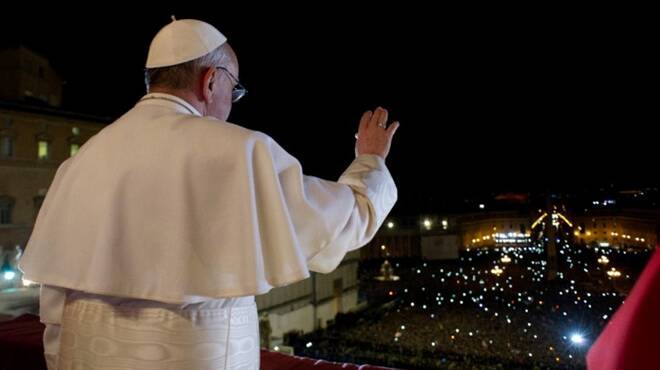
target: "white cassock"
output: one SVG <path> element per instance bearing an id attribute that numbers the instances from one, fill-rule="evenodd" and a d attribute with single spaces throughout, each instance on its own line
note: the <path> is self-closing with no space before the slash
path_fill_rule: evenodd
<path id="1" fill-rule="evenodd" d="M 175 369 L 258 368 L 258 322 L 253 296 L 309 277 L 309 270 L 326 273 L 335 269 L 347 252 L 368 244 L 396 202 L 397 190 L 383 159 L 375 155 L 359 155 L 336 182 L 303 175 L 300 163 L 267 135 L 208 117 L 203 117 L 186 101 L 167 94 L 148 94 L 129 112 L 88 140 L 75 155 L 61 164 L 47 193 L 20 264 L 26 279 L 42 283 L 41 321 L 48 325 L 45 338 L 47 356 L 53 364 L 59 354 L 60 369 L 92 362 L 98 368 L 106 367 Z M 161 337 L 145 338 L 138 330 L 143 323 L 147 332 L 180 339 L 163 347 Z M 108 321 L 117 324 L 111 333 L 99 332 Z M 180 310 L 174 325 L 165 313 Z M 210 337 L 194 338 L 192 328 Z M 118 308 L 135 311 L 117 316 Z"/>

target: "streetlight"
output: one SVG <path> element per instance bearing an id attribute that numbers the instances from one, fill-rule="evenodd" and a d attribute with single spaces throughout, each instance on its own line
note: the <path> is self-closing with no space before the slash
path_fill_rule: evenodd
<path id="1" fill-rule="evenodd" d="M 4 280 L 10 281 L 14 279 L 16 277 L 16 273 L 9 263 L 9 259 L 8 256 L 6 256 L 3 264 L 1 268 L 0 267 L 0 272 L 2 273 Z"/>
<path id="2" fill-rule="evenodd" d="M 424 227 L 428 230 L 430 230 L 432 225 L 432 222 L 427 218 L 428 219 L 424 219 L 423 223 Z"/>
<path id="3" fill-rule="evenodd" d="M 576 345 L 580 345 L 584 344 L 586 340 L 585 339 L 583 335 L 579 333 L 575 333 L 571 335 L 570 339 L 572 343 Z"/>
<path id="4" fill-rule="evenodd" d="M 607 271 L 607 275 L 612 278 L 617 278 L 621 276 L 621 272 L 617 270 L 615 269 L 617 268 L 612 267 L 611 270 Z"/>

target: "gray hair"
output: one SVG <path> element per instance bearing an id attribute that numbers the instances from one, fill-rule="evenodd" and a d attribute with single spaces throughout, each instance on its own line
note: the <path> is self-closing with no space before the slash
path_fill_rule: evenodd
<path id="1" fill-rule="evenodd" d="M 227 51 L 227 44 L 225 43 L 212 51 L 196 59 L 172 66 L 156 68 L 145 69 L 145 83 L 148 92 L 151 87 L 158 86 L 176 90 L 189 88 L 193 86 L 199 73 L 205 69 L 211 67 L 220 66 L 229 59 Z"/>

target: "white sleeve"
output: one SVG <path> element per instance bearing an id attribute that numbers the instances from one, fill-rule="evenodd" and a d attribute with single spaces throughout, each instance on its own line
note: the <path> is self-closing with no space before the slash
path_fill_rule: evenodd
<path id="1" fill-rule="evenodd" d="M 360 248 L 370 242 L 395 204 L 397 197 L 397 190 L 393 180 L 381 157 L 374 155 L 361 155 L 351 164 L 340 178 L 338 183 L 349 187 L 352 192 L 353 199 L 348 218 L 343 225 L 339 224 L 335 235 L 330 242 L 308 261 L 308 265 L 311 270 L 319 272 L 326 272 L 334 270 L 347 252 Z"/>
<path id="2" fill-rule="evenodd" d="M 277 170 L 280 186 L 288 211 L 288 215 L 294 228 L 298 245 L 306 259 L 309 270 L 326 273 L 335 269 L 348 251 L 358 249 L 366 244 L 373 238 L 397 200 L 397 189 L 383 159 L 376 155 L 359 155 L 336 182 L 321 179 L 316 177 L 303 175 L 302 168 L 297 160 L 288 154 L 271 139 L 270 144 L 270 151 Z"/>

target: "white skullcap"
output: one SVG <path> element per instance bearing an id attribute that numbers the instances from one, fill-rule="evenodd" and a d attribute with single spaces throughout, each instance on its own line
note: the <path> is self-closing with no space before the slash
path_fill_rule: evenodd
<path id="1" fill-rule="evenodd" d="M 150 46 L 146 63 L 146 68 L 155 68 L 171 66 L 179 64 L 193 60 L 207 54 L 226 42 L 226 37 L 210 24 L 197 20 L 190 19 L 176 20 L 173 17 L 173 21 L 161 29 L 156 35 L 152 41 Z"/>

